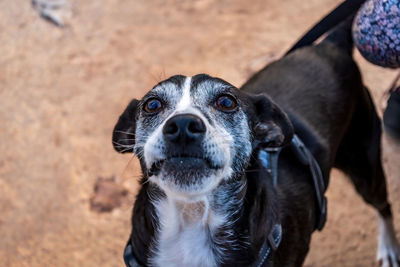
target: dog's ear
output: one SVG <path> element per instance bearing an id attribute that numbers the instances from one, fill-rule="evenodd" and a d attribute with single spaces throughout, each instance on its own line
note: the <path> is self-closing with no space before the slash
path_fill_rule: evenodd
<path id="1" fill-rule="evenodd" d="M 129 152 L 132 153 L 135 142 L 136 118 L 136 113 L 139 101 L 135 99 L 133 99 L 121 115 L 118 121 L 113 130 L 112 142 L 115 150 L 120 153 L 125 153 Z"/>
<path id="2" fill-rule="evenodd" d="M 286 145 L 291 142 L 294 132 L 292 124 L 287 115 L 270 99 L 265 95 L 259 94 L 261 95 L 251 95 L 250 98 L 252 102 L 253 110 L 253 119 L 252 128 L 255 145 L 265 148 L 281 147 Z"/>

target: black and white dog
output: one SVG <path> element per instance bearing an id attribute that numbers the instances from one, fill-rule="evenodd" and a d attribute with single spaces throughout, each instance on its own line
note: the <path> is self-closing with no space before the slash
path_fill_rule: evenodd
<path id="1" fill-rule="evenodd" d="M 298 158 L 290 147 L 294 134 L 302 140 L 320 166 L 324 184 L 328 184 L 330 170 L 335 166 L 348 174 L 362 198 L 377 210 L 379 227 L 377 259 L 385 266 L 399 266 L 400 250 L 395 235 L 380 154 L 381 125 L 368 92 L 363 85 L 358 68 L 352 58 L 352 45 L 349 26 L 337 29 L 318 45 L 302 48 L 267 66 L 248 81 L 240 90 L 223 80 L 202 74 L 191 77 L 177 75 L 159 83 L 140 100 L 132 100 L 119 119 L 113 133 L 114 148 L 120 152 L 133 152 L 139 157 L 143 175 L 132 218 L 132 231 L 125 253 L 127 265 L 136 266 L 301 266 L 308 252 L 311 235 L 321 214 L 311 172 Z M 260 159 L 261 152 L 281 148 L 276 186 L 271 174 Z"/>

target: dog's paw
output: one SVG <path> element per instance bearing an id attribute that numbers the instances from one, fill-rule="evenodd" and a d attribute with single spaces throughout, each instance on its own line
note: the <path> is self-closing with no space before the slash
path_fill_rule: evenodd
<path id="1" fill-rule="evenodd" d="M 388 247 L 390 246 L 383 248 L 378 250 L 377 260 L 380 267 L 399 267 L 400 265 L 400 251 L 398 247 Z"/>
<path id="2" fill-rule="evenodd" d="M 392 218 L 382 219 L 384 218 L 379 217 L 378 222 L 379 220 L 379 229 L 378 244 L 377 259 L 379 266 L 384 267 L 400 267 L 400 246 L 398 240 L 397 242 L 395 231 L 393 225 Z"/>

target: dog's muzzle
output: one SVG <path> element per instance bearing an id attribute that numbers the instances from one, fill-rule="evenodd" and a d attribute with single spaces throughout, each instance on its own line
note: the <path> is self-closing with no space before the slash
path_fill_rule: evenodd
<path id="1" fill-rule="evenodd" d="M 203 147 L 203 143 L 206 133 L 206 126 L 201 118 L 192 114 L 180 114 L 172 117 L 166 122 L 162 130 L 163 137 L 165 144 L 165 159 L 159 161 L 154 163 L 150 171 L 156 174 L 162 170 L 164 175 L 174 177 L 177 179 L 178 177 L 187 178 L 191 177 L 195 179 L 196 177 L 209 174 L 210 171 L 220 168 L 218 167 L 207 157 Z M 190 181 L 185 182 L 190 183 Z"/>
<path id="2" fill-rule="evenodd" d="M 190 114 L 181 114 L 171 117 L 165 124 L 163 128 L 163 132 L 164 138 L 170 145 L 177 145 L 181 147 L 184 147 L 189 145 L 193 147 L 199 146 L 204 138 L 206 130 L 206 127 L 203 121 L 198 117 L 194 115 Z"/>

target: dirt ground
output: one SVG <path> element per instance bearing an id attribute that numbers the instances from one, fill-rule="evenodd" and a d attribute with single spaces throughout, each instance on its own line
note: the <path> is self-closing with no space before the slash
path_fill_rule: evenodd
<path id="1" fill-rule="evenodd" d="M 71 1 L 71 12 L 64 28 L 58 28 L 40 18 L 32 8 L 29 0 L 0 1 L 0 266 L 123 266 L 122 251 L 129 234 L 131 209 L 137 187 L 139 172 L 137 160 L 128 155 L 117 154 L 111 146 L 111 133 L 116 120 L 131 98 L 139 98 L 157 82 L 173 74 L 193 75 L 202 72 L 223 78 L 238 86 L 265 64 L 282 55 L 306 29 L 337 4 L 338 0 L 264 0 L 242 1 L 236 0 L 160 0 L 132 1 L 114 0 L 92 1 Z M 314 234 L 306 266 L 374 266 L 377 228 L 374 211 L 363 203 L 345 177 L 334 169 L 328 193 L 328 222 L 323 232 Z M 96 179 L 114 177 L 130 192 L 119 208 L 101 214 L 90 210 L 90 203 Z M 383 136 L 383 160 L 388 179 L 390 198 L 393 204 L 397 234 L 400 239 L 400 145 Z M 384 93 L 397 73 L 370 65 L 356 54 L 365 82 L 369 86 L 380 113 L 385 105 Z"/>

